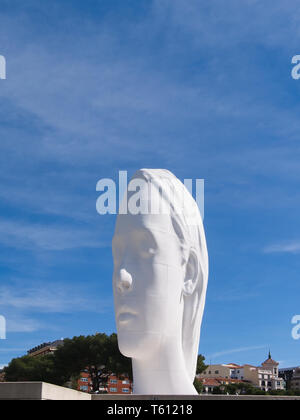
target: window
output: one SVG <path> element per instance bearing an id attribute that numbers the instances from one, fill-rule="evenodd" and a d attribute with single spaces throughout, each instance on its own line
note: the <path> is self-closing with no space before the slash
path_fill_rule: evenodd
<path id="1" fill-rule="evenodd" d="M 217 370 L 216 369 L 215 374 L 219 374 L 219 371 Z"/>
<path id="2" fill-rule="evenodd" d="M 123 379 L 122 384 L 129 384 L 129 380 L 124 380 Z"/>
<path id="3" fill-rule="evenodd" d="M 211 374 L 211 371 L 207 372 L 210 374 Z"/>
<path id="4" fill-rule="evenodd" d="M 81 378 L 80 381 L 83 382 L 88 382 L 88 378 Z"/>
<path id="5" fill-rule="evenodd" d="M 110 383 L 115 384 L 117 384 L 117 380 L 116 379 L 112 379 L 111 378 Z"/>
<path id="6" fill-rule="evenodd" d="M 83 391 L 88 391 L 88 386 L 80 386 L 80 390 Z"/>
<path id="7" fill-rule="evenodd" d="M 111 387 L 110 390 L 110 392 L 117 392 L 117 388 L 113 387 Z"/>
<path id="8" fill-rule="evenodd" d="M 129 393 L 129 388 L 122 388 L 122 392 L 125 393 Z"/>

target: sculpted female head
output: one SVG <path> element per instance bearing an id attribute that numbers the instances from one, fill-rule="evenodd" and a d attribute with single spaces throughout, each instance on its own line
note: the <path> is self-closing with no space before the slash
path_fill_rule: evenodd
<path id="1" fill-rule="evenodd" d="M 118 339 L 120 351 L 125 355 L 133 359 L 135 393 L 194 393 L 193 382 L 195 375 L 201 324 L 204 308 L 208 276 L 208 259 L 205 236 L 201 216 L 196 202 L 181 182 L 170 171 L 142 169 L 136 173 L 129 184 L 127 195 L 124 201 L 129 208 L 127 214 L 118 214 L 113 241 L 114 271 L 113 282 Z M 176 384 L 178 378 L 181 377 L 181 385 Z M 155 375 L 155 389 L 153 380 L 149 379 Z M 140 211 L 136 211 L 138 202 Z M 138 196 L 135 191 L 138 186 Z"/>

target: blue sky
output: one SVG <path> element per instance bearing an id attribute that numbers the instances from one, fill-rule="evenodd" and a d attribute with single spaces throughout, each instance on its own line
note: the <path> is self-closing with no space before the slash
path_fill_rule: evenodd
<path id="1" fill-rule="evenodd" d="M 0 314 L 7 318 L 7 340 L 0 340 L 0 367 L 42 342 L 76 335 L 115 331 L 111 281 L 112 274 L 111 241 L 115 216 L 99 216 L 95 211 L 97 181 L 103 177 L 117 180 L 119 170 L 127 170 L 130 177 L 139 167 L 168 168 L 180 178 L 204 178 L 206 184 L 205 223 L 210 261 L 210 277 L 200 348 L 208 361 L 260 364 L 266 357 L 269 349 L 282 366 L 300 364 L 300 342 L 291 338 L 292 316 L 300 313 L 300 224 L 299 220 L 300 144 L 300 82 L 291 78 L 291 58 L 300 52 L 299 1 L 218 0 L 201 1 L 191 0 L 90 0 L 82 1 L 0 0 L 0 53 L 7 59 L 7 80 L 0 80 Z"/>

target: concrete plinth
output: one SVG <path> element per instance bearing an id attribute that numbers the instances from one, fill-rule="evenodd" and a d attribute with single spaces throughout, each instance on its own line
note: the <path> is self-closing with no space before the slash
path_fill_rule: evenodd
<path id="1" fill-rule="evenodd" d="M 296 396 L 275 396 L 267 395 L 269 396 L 259 395 L 210 395 L 212 394 L 204 395 L 134 395 L 136 394 L 127 395 L 121 394 L 117 395 L 105 394 L 99 395 L 92 395 L 92 400 L 105 401 L 134 401 L 138 400 L 143 401 L 184 401 L 211 400 L 299 400 L 300 402 L 300 397 Z"/>
<path id="2" fill-rule="evenodd" d="M 118 394 L 114 395 L 108 394 L 100 394 L 92 395 L 67 388 L 41 382 L 8 382 L 4 383 L 0 383 L 0 400 L 69 400 L 78 401 L 82 400 L 89 401 L 104 401 L 108 402 L 125 401 L 183 401 L 210 400 L 300 400 L 300 397 L 292 396 L 257 396 L 245 395 L 241 396 L 231 395 L 142 395 L 132 394 L 128 395 L 124 394 Z"/>
<path id="3" fill-rule="evenodd" d="M 46 383 L 40 382 L 5 382 L 0 384 L 0 400 L 91 400 L 91 395 L 85 393 L 62 387 Z"/>

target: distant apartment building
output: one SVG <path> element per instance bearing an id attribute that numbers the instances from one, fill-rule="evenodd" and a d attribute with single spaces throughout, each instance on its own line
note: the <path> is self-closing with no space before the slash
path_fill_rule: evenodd
<path id="1" fill-rule="evenodd" d="M 113 394 L 132 394 L 132 381 L 126 376 L 117 376 L 113 373 L 109 375 L 105 375 L 105 385 L 101 385 L 98 391 L 102 393 Z M 92 392 L 93 388 L 92 380 L 90 375 L 88 371 L 84 370 L 80 375 L 78 382 L 78 390 L 84 392 Z"/>
<path id="2" fill-rule="evenodd" d="M 283 378 L 286 384 L 286 388 L 287 390 L 291 389 L 291 381 L 296 371 L 299 367 L 295 366 L 296 367 L 291 367 L 283 368 L 279 369 L 279 377 Z"/>
<path id="3" fill-rule="evenodd" d="M 234 363 L 209 365 L 203 373 L 197 376 L 199 380 L 205 379 L 233 379 L 250 383 L 256 387 L 264 391 L 279 390 L 285 390 L 285 382 L 283 378 L 279 376 L 278 367 L 279 363 L 273 360 L 270 353 L 269 354 L 268 359 L 263 362 L 261 366 L 254 366 L 246 364 L 241 366 Z"/>
<path id="4" fill-rule="evenodd" d="M 300 391 L 300 367 L 297 367 L 294 373 L 290 383 L 291 387 L 291 390 L 298 391 Z"/>
<path id="5" fill-rule="evenodd" d="M 132 383 L 129 379 L 128 377 L 117 377 L 117 376 L 113 374 L 109 377 L 107 389 L 108 394 L 131 394 L 132 392 L 132 387 L 133 389 Z"/>
<path id="6" fill-rule="evenodd" d="M 80 391 L 89 393 L 92 392 L 93 388 L 91 377 L 87 370 L 85 370 L 80 373 L 80 376 L 78 380 L 78 388 L 76 388 Z"/>
<path id="7" fill-rule="evenodd" d="M 54 352 L 55 352 L 58 347 L 64 344 L 64 341 L 62 340 L 57 340 L 53 342 L 44 343 L 31 349 L 27 352 L 27 354 L 33 357 L 38 356 L 40 356 L 53 353 Z"/>
<path id="8" fill-rule="evenodd" d="M 199 379 L 204 378 L 215 378 L 236 379 L 243 380 L 243 367 L 234 363 L 230 363 L 228 364 L 217 364 L 209 365 L 205 371 L 199 375 L 198 376 Z"/>

